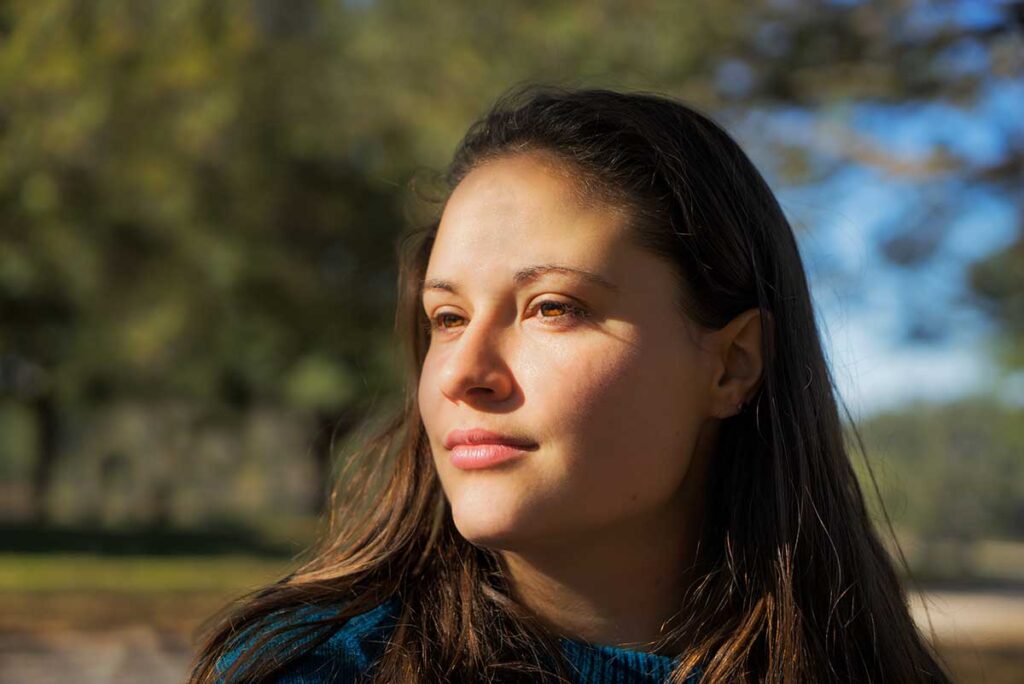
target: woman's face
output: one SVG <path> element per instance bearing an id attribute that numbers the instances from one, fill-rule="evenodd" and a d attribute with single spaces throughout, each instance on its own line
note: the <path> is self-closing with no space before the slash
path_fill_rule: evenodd
<path id="1" fill-rule="evenodd" d="M 701 332 L 676 309 L 677 285 L 669 264 L 634 245 L 620 213 L 596 202 L 586 207 L 575 198 L 566 176 L 549 156 L 523 154 L 490 161 L 470 172 L 456 188 L 446 205 L 428 265 L 422 303 L 434 326 L 419 385 L 418 401 L 439 477 L 461 536 L 480 546 L 512 550 L 533 542 L 554 541 L 679 508 L 676 494 L 689 469 L 699 433 L 708 416 L 709 359 L 699 346 Z M 453 456 L 474 451 L 445 445 L 452 431 L 476 428 L 527 440 L 535 446 L 492 468 L 465 469 L 453 463 Z"/>

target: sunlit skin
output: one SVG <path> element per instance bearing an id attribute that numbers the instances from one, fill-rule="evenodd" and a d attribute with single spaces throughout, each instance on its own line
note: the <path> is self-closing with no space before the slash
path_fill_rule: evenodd
<path id="1" fill-rule="evenodd" d="M 459 533 L 471 543 L 498 551 L 505 560 L 516 595 L 557 634 L 595 643 L 643 648 L 659 639 L 666 621 L 681 608 L 703 514 L 706 471 L 720 424 L 753 392 L 761 372 L 759 316 L 752 309 L 718 331 L 702 329 L 677 310 L 677 283 L 669 263 L 635 245 L 622 211 L 577 197 L 569 170 L 544 153 L 500 157 L 472 170 L 447 201 L 428 265 L 422 304 L 434 326 L 419 385 L 418 401 L 439 477 Z M 451 429 L 476 427 L 527 438 L 539 446 L 521 458 L 483 471 L 454 468 L 443 440 Z M 597 279 L 556 271 L 515 278 L 517 272 L 539 265 L 565 266 L 595 274 Z"/>

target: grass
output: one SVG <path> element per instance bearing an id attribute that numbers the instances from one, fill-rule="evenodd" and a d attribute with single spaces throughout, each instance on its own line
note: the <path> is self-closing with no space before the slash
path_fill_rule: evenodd
<path id="1" fill-rule="evenodd" d="M 291 560 L 242 555 L 169 557 L 159 556 L 113 556 L 64 553 L 60 554 L 0 553 L 0 592 L 38 593 L 43 592 L 102 592 L 125 593 L 198 592 L 225 592 L 244 591 L 270 582 L 286 573 L 293 565 Z"/>
<path id="2" fill-rule="evenodd" d="M 200 556 L 113 556 L 77 553 L 0 553 L 0 632 L 86 632 L 114 629 L 133 624 L 145 624 L 158 630 L 187 634 L 230 600 L 278 579 L 295 565 L 291 559 L 244 555 Z"/>

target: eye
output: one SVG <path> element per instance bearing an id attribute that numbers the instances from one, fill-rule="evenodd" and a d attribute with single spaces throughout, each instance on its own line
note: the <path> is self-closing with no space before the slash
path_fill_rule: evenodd
<path id="1" fill-rule="evenodd" d="M 534 311 L 539 311 L 541 314 L 541 318 L 550 319 L 581 319 L 586 317 L 587 313 L 582 307 L 566 302 L 551 300 L 543 300 L 535 306 Z M 554 315 L 546 315 L 549 313 L 554 313 Z"/>
<path id="2" fill-rule="evenodd" d="M 461 319 L 461 317 L 456 314 L 444 312 L 433 317 L 431 327 L 434 329 L 442 329 L 446 330 L 453 327 L 442 323 L 451 319 Z"/>
<path id="3" fill-rule="evenodd" d="M 545 325 L 558 326 L 565 326 L 589 316 L 589 311 L 576 304 L 554 300 L 542 300 L 531 308 L 530 317 L 540 313 L 539 318 L 550 322 Z M 438 330 L 446 331 L 465 326 L 464 318 L 451 312 L 442 312 L 432 317 L 428 329 L 428 334 Z"/>

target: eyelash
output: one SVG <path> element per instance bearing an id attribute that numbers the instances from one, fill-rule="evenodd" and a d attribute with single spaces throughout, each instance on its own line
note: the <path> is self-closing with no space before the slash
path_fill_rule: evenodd
<path id="1" fill-rule="evenodd" d="M 563 308 L 566 312 L 565 316 L 543 317 L 541 318 L 558 319 L 568 318 L 574 321 L 578 321 L 587 318 L 590 314 L 586 309 L 575 304 L 553 300 L 541 300 L 533 309 L 531 313 L 535 313 L 539 311 L 544 304 L 553 304 Z M 442 317 L 452 316 L 462 318 L 456 314 L 448 312 L 443 312 L 432 317 L 426 326 L 425 326 L 429 335 L 438 330 L 444 333 L 450 329 L 443 326 L 438 323 Z M 560 323 L 555 324 L 559 326 L 566 324 Z"/>

